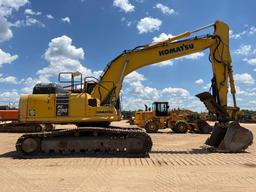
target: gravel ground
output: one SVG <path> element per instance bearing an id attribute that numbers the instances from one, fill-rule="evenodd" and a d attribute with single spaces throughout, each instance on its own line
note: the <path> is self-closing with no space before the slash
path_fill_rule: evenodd
<path id="1" fill-rule="evenodd" d="M 153 149 L 148 158 L 137 158 L 83 157 L 75 157 L 69 156 L 46 158 L 24 159 L 18 159 L 15 150 L 15 143 L 17 139 L 21 134 L 16 134 L 0 133 L 0 191 L 7 192 L 30 192 L 34 191 L 41 192 L 63 192 L 70 191 L 74 192 L 87 191 L 116 191 L 120 192 L 131 191 L 162 191 L 176 191 L 180 192 L 185 191 L 209 191 L 256 192 L 256 147 L 254 143 L 245 153 L 232 154 L 218 153 L 207 153 L 200 148 L 209 135 L 189 134 L 173 134 L 169 130 L 165 130 L 160 133 L 155 134 L 151 134 L 152 139 L 154 144 Z M 256 124 L 244 124 L 244 126 L 253 130 L 254 136 L 256 132 Z M 126 125 L 123 121 L 115 125 Z"/>

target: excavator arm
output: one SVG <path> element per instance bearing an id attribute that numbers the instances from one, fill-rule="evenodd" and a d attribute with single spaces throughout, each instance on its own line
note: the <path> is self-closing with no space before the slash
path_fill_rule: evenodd
<path id="1" fill-rule="evenodd" d="M 120 55 L 108 64 L 101 76 L 98 84 L 97 84 L 92 92 L 92 96 L 98 98 L 101 102 L 102 105 L 115 103 L 117 101 L 122 85 L 125 76 L 134 71 L 142 67 L 154 64 L 163 61 L 177 58 L 195 53 L 200 52 L 206 49 L 210 49 L 210 56 L 213 73 L 212 85 L 213 91 L 213 97 L 219 108 L 213 107 L 209 101 L 207 104 L 207 100 L 210 100 L 206 94 L 200 95 L 200 99 L 204 101 L 209 111 L 223 116 L 228 114 L 225 112 L 227 105 L 228 79 L 230 79 L 230 86 L 233 97 L 234 109 L 236 109 L 235 91 L 229 47 L 229 29 L 228 25 L 220 21 L 218 21 L 213 24 L 204 27 L 191 32 L 187 32 L 163 41 L 146 45 L 136 47 L 135 49 L 125 51 Z M 207 35 L 184 39 L 192 34 L 209 27 L 214 27 L 214 33 L 211 35 Z"/>
<path id="2" fill-rule="evenodd" d="M 173 59 L 210 49 L 210 55 L 209 59 L 212 65 L 212 69 L 213 75 L 211 89 L 212 87 L 212 94 L 205 92 L 198 94 L 197 96 L 205 105 L 210 113 L 214 113 L 217 117 L 219 123 L 215 124 L 212 135 L 210 137 L 206 142 L 206 144 L 224 150 L 224 151 L 235 152 L 240 151 L 248 147 L 253 142 L 253 136 L 251 131 L 242 127 L 236 122 L 229 124 L 230 120 L 235 118 L 239 109 L 236 104 L 235 90 L 229 45 L 229 29 L 228 25 L 220 21 L 216 21 L 215 23 L 190 32 L 186 32 L 179 35 L 160 42 L 153 43 L 137 47 L 131 50 L 125 51 L 107 65 L 100 78 L 98 83 L 94 88 L 92 92 L 92 96 L 99 99 L 102 105 L 116 105 L 122 85 L 125 76 L 134 71 L 142 67 L 161 62 L 166 60 Z M 214 27 L 214 31 L 212 35 L 207 35 L 189 38 L 192 34 L 210 27 Z M 228 88 L 229 84 L 233 100 L 233 107 L 227 107 L 228 92 Z"/>

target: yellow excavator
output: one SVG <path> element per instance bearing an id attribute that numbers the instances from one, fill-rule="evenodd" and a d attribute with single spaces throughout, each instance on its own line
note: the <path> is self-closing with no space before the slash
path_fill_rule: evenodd
<path id="1" fill-rule="evenodd" d="M 68 152 L 89 153 L 129 154 L 144 155 L 148 154 L 152 147 L 152 141 L 148 134 L 140 129 L 132 128 L 109 127 L 110 122 L 121 120 L 120 105 L 120 99 L 119 95 L 122 85 L 125 76 L 139 68 L 163 61 L 180 57 L 202 51 L 206 49 L 210 49 L 210 61 L 212 65 L 213 76 L 212 81 L 212 94 L 205 92 L 196 95 L 206 106 L 209 112 L 216 114 L 218 122 L 215 126 L 211 135 L 206 142 L 206 144 L 215 148 L 229 152 L 237 152 L 245 150 L 248 146 L 252 144 L 253 138 L 252 132 L 247 129 L 242 127 L 236 122 L 229 123 L 230 117 L 226 110 L 231 110 L 234 116 L 239 110 L 236 104 L 235 91 L 229 47 L 229 29 L 228 25 L 220 21 L 214 23 L 190 32 L 186 32 L 163 41 L 148 44 L 136 47 L 130 50 L 126 50 L 108 64 L 99 79 L 91 78 L 86 78 L 76 90 L 74 80 L 82 74 L 78 73 L 71 73 L 72 85 L 72 89 L 68 92 L 63 91 L 62 88 L 54 84 L 42 84 L 35 86 L 33 94 L 20 95 L 19 108 L 19 122 L 37 126 L 39 124 L 49 125 L 54 124 L 68 124 L 73 123 L 79 126 L 75 129 L 64 129 L 38 133 L 24 134 L 17 140 L 16 147 L 17 151 L 27 155 L 47 153 L 64 153 Z M 215 28 L 213 34 L 209 34 L 200 36 L 188 37 L 197 32 L 211 27 Z M 234 107 L 227 107 L 228 79 L 233 100 Z"/>

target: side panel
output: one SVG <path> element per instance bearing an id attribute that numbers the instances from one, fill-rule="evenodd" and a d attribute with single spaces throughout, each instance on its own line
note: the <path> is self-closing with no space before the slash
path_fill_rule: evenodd
<path id="1" fill-rule="evenodd" d="M 28 98 L 28 104 L 27 111 L 28 119 L 32 119 L 54 117 L 55 115 L 55 94 L 38 94 L 34 95 L 29 95 Z"/>
<path id="2" fill-rule="evenodd" d="M 97 122 L 116 121 L 120 120 L 120 116 L 118 114 L 116 110 L 113 106 L 97 106 L 93 107 L 88 105 L 88 100 L 92 97 L 85 93 L 76 93 L 68 95 L 50 94 L 22 95 L 20 101 L 20 116 L 22 121 L 25 122 L 51 123 L 62 123 Z"/>
<path id="3" fill-rule="evenodd" d="M 19 105 L 19 115 L 20 121 L 26 121 L 27 117 L 27 112 L 28 96 L 30 95 L 25 94 L 27 95 L 22 95 L 20 96 Z"/>
<path id="4" fill-rule="evenodd" d="M 69 97 L 69 116 L 72 117 L 82 117 L 86 116 L 87 100 L 87 99 L 85 94 L 71 94 Z"/>

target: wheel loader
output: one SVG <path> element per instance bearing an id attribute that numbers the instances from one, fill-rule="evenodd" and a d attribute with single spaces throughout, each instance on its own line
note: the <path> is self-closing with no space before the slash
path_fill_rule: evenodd
<path id="1" fill-rule="evenodd" d="M 132 155 L 147 155 L 150 151 L 152 147 L 152 141 L 149 135 L 141 129 L 135 128 L 125 128 L 108 126 L 111 122 L 121 120 L 120 98 L 119 94 L 121 90 L 124 78 L 132 72 L 142 67 L 148 66 L 163 61 L 177 58 L 199 52 L 208 49 L 211 51 L 209 56 L 213 74 L 211 87 L 212 93 L 204 92 L 196 95 L 205 105 L 210 112 L 216 115 L 218 121 L 215 125 L 211 135 L 205 145 L 227 152 L 238 152 L 243 151 L 251 145 L 253 141 L 253 136 L 251 131 L 241 126 L 235 121 L 230 123 L 230 117 L 227 110 L 232 110 L 234 115 L 238 112 L 239 108 L 236 103 L 235 90 L 229 45 L 229 28 L 227 24 L 221 21 L 217 21 L 214 23 L 195 30 L 186 32 L 163 41 L 156 42 L 138 46 L 132 49 L 124 51 L 107 65 L 98 79 L 92 77 L 83 79 L 80 86 L 76 89 L 66 92 L 51 84 L 44 84 L 33 94 L 25 94 L 20 96 L 19 105 L 19 116 L 17 120 L 19 123 L 33 126 L 59 124 L 77 124 L 79 128 L 73 129 L 65 129 L 36 133 L 25 134 L 19 137 L 16 144 L 16 150 L 20 153 L 26 155 L 33 155 L 53 153 L 81 153 L 85 154 L 90 153 L 99 153 Z M 193 34 L 209 28 L 213 28 L 213 33 L 197 36 Z M 233 101 L 233 107 L 228 106 L 228 85 L 230 85 L 230 89 Z M 74 78 L 80 73 L 71 73 L 71 87 L 74 88 Z"/>
<path id="2" fill-rule="evenodd" d="M 179 111 L 169 110 L 169 106 L 168 102 L 162 102 L 159 101 L 152 104 L 152 108 L 148 108 L 146 104 L 145 107 L 145 111 L 139 111 L 135 113 L 134 119 L 134 123 L 138 126 L 145 129 L 147 133 L 154 133 L 158 132 L 159 129 L 171 128 L 173 132 L 178 133 L 186 133 L 187 131 L 206 134 L 206 133 L 210 133 L 212 131 L 212 127 L 205 121 L 201 119 L 199 115 L 195 113 L 185 114 L 179 114 Z"/>

